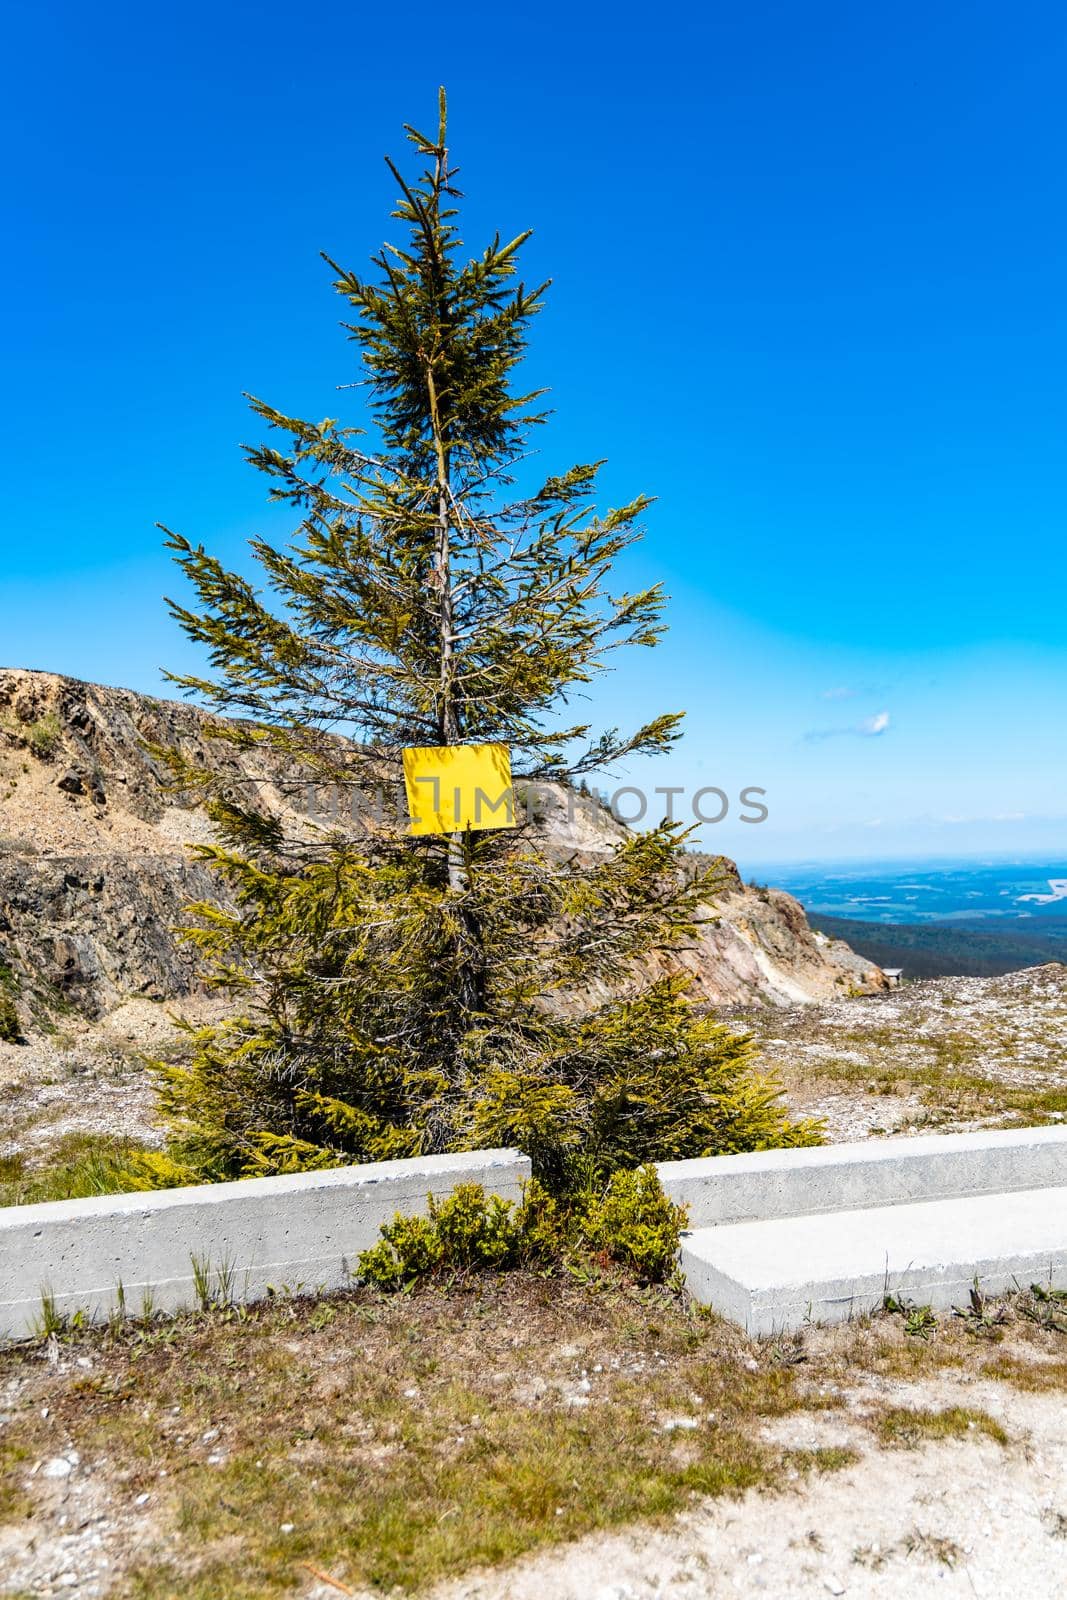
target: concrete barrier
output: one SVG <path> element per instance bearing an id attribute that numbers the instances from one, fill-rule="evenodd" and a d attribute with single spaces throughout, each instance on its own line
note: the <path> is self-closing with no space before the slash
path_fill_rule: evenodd
<path id="1" fill-rule="evenodd" d="M 663 1163 L 656 1168 L 670 1198 L 689 1207 L 691 1228 L 951 1198 L 1067 1186 L 1067 1125 L 944 1135 L 928 1135 Z"/>
<path id="2" fill-rule="evenodd" d="M 721 1225 L 698 1230 L 682 1238 L 681 1265 L 692 1295 L 759 1336 L 798 1329 L 808 1322 L 837 1322 L 880 1308 L 885 1294 L 941 1309 L 966 1305 L 974 1281 L 990 1295 L 1033 1284 L 1067 1288 L 1067 1186 Z"/>
<path id="3" fill-rule="evenodd" d="M 479 1183 L 488 1191 L 516 1201 L 530 1173 L 529 1159 L 515 1150 L 499 1149 L 402 1160 L 263 1179 L 0 1208 L 0 1337 L 19 1337 L 33 1331 L 47 1293 L 60 1313 L 103 1316 L 123 1302 L 130 1313 L 139 1312 L 147 1298 L 155 1309 L 170 1311 L 198 1303 L 197 1275 L 209 1274 L 213 1290 L 223 1286 L 234 1300 L 255 1300 L 274 1290 L 337 1288 L 348 1282 L 359 1252 L 377 1242 L 380 1226 L 398 1211 L 409 1214 L 425 1212 L 427 1195 L 444 1196 L 461 1183 Z"/>

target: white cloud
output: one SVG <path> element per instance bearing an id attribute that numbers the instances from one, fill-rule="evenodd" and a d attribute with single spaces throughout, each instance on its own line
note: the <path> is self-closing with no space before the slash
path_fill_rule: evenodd
<path id="1" fill-rule="evenodd" d="M 947 825 L 965 825 L 999 823 L 1011 823 L 1031 820 L 1026 812 L 1008 812 L 988 815 L 945 814 L 931 820 Z"/>
<path id="2" fill-rule="evenodd" d="M 815 729 L 807 731 L 804 736 L 805 742 L 817 742 L 838 737 L 859 737 L 868 738 L 881 736 L 888 730 L 891 720 L 889 710 L 883 710 L 864 719 L 857 724 L 827 729 Z"/>
<path id="3" fill-rule="evenodd" d="M 885 732 L 890 724 L 890 714 L 887 710 L 883 710 L 860 723 L 855 731 L 863 736 L 870 737 L 877 736 Z"/>

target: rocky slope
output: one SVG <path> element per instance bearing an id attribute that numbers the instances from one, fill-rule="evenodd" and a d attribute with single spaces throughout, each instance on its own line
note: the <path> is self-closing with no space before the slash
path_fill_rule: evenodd
<path id="1" fill-rule="evenodd" d="M 292 810 L 293 773 L 262 784 L 261 763 L 209 737 L 210 717 L 187 705 L 40 672 L 0 669 L 0 977 L 16 998 L 23 1029 L 37 1033 L 62 1013 L 101 1018 L 133 997 L 168 1001 L 198 994 L 197 977 L 188 953 L 174 938 L 185 902 L 217 892 L 208 870 L 188 858 L 187 844 L 210 837 L 209 823 L 193 797 L 166 790 L 166 772 L 145 744 L 177 746 L 188 757 L 242 786 L 257 781 L 266 804 Z M 725 863 L 726 890 L 710 912 L 697 942 L 678 959 L 693 976 L 695 993 L 714 1005 L 786 1005 L 885 988 L 881 972 L 843 943 L 812 933 L 797 901 L 779 891 L 745 888 L 731 863 Z M 550 849 L 608 850 L 622 830 L 607 813 L 586 812 L 568 822 L 558 793 L 547 801 L 542 825 Z"/>
<path id="2" fill-rule="evenodd" d="M 841 1140 L 932 1131 L 957 1132 L 989 1127 L 1037 1125 L 1067 1120 L 1067 964 L 1051 963 L 996 977 L 911 980 L 889 994 L 828 1001 L 820 1005 L 733 1013 L 729 1021 L 752 1028 L 760 1044 L 763 1065 L 782 1082 L 794 1113 L 825 1118 L 830 1139 Z"/>

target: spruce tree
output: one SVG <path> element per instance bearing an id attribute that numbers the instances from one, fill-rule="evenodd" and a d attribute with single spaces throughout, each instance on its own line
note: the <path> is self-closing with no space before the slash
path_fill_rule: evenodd
<path id="1" fill-rule="evenodd" d="M 225 1177 L 499 1144 L 520 1145 L 556 1185 L 642 1161 L 813 1140 L 809 1125 L 788 1123 L 773 1087 L 752 1073 L 752 1046 L 689 1004 L 682 979 L 641 968 L 687 938 L 714 886 L 706 874 L 681 870 L 682 833 L 671 824 L 629 837 L 600 859 L 560 858 L 528 827 L 415 838 L 385 817 L 293 827 L 291 814 L 201 775 L 220 842 L 200 849 L 227 887 L 230 907 L 193 906 L 191 932 L 217 985 L 235 996 L 236 1014 L 223 1025 L 194 1032 L 188 1064 L 168 1072 L 164 1100 L 173 1131 L 170 1174 Z M 190 638 L 206 651 L 211 672 L 173 680 L 228 720 L 213 724 L 278 789 L 313 778 L 323 790 L 353 797 L 398 789 L 403 748 L 497 741 L 510 749 L 515 782 L 575 785 L 627 758 L 667 750 L 681 718 L 670 713 L 630 732 L 596 732 L 567 712 L 573 699 L 621 645 L 654 646 L 662 631 L 660 587 L 617 594 L 611 568 L 638 536 L 647 496 L 599 515 L 592 506 L 599 462 L 577 465 L 523 494 L 514 490 L 531 431 L 544 421 L 540 393 L 523 393 L 516 374 L 547 285 L 529 289 L 516 275 L 524 235 L 464 256 L 442 94 L 436 137 L 405 128 L 422 170 L 412 182 L 390 161 L 405 238 L 382 248 L 367 279 L 329 263 L 349 311 L 345 326 L 361 357 L 369 429 L 300 420 L 253 398 L 250 406 L 278 442 L 247 448 L 247 458 L 300 520 L 290 545 L 251 542 L 264 583 L 258 588 L 176 533 L 167 538 L 198 599 L 171 609 Z"/>

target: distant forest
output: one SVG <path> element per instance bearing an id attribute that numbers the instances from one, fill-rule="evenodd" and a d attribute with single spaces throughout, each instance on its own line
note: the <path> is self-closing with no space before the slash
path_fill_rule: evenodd
<path id="1" fill-rule="evenodd" d="M 1053 961 L 1067 962 L 1067 918 L 1042 918 L 1040 928 L 1024 931 L 1015 926 L 1000 932 L 985 922 L 979 927 L 957 923 L 897 924 L 863 921 L 808 912 L 809 924 L 828 935 L 845 940 L 852 948 L 881 966 L 902 967 L 904 977 L 993 976 Z"/>

